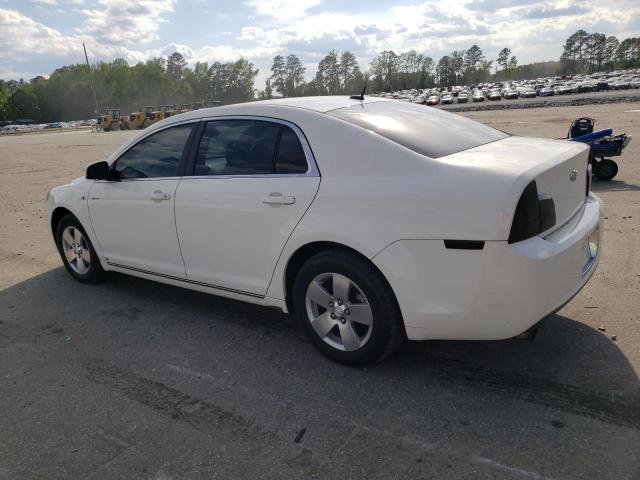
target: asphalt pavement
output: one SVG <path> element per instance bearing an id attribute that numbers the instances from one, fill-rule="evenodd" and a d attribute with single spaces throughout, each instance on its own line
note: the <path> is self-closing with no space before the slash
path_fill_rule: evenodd
<path id="1" fill-rule="evenodd" d="M 84 285 L 73 281 L 60 264 L 41 204 L 47 189 L 82 174 L 84 165 L 103 158 L 134 132 L 91 133 L 85 132 L 0 139 L 0 222 L 0 479 L 325 479 L 599 479 L 640 479 L 640 299 L 639 292 L 640 145 L 632 143 L 615 181 L 593 185 L 606 204 L 604 254 L 593 280 L 566 308 L 544 321 L 534 342 L 516 339 L 496 342 L 410 342 L 382 364 L 367 368 L 350 368 L 330 362 L 312 348 L 292 318 L 277 311 L 113 273 L 100 285 Z M 529 110 L 524 117 L 517 112 L 474 112 L 471 117 L 510 131 L 553 137 L 565 132 L 571 119 L 590 112 L 603 124 L 640 134 L 634 104 L 621 105 Z"/>

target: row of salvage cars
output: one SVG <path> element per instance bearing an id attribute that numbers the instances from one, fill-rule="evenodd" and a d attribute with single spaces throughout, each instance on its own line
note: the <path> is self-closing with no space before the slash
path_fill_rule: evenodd
<path id="1" fill-rule="evenodd" d="M 533 80 L 517 80 L 505 82 L 483 83 L 472 85 L 460 85 L 422 89 L 415 89 L 392 92 L 383 92 L 373 95 L 383 97 L 404 100 L 431 105 L 491 101 L 506 99 L 530 98 L 614 90 L 622 90 L 640 88 L 640 69 L 585 75 L 559 76 L 540 78 Z"/>
<path id="2" fill-rule="evenodd" d="M 415 103 L 423 103 L 427 105 L 431 105 L 476 102 L 482 102 L 486 100 L 516 99 L 521 98 L 532 98 L 537 95 L 535 91 L 530 89 L 516 89 L 510 86 L 497 85 L 489 89 L 484 89 L 477 87 L 470 91 L 465 88 L 461 90 L 445 90 L 441 92 L 436 91 L 414 96 L 408 99 Z"/>

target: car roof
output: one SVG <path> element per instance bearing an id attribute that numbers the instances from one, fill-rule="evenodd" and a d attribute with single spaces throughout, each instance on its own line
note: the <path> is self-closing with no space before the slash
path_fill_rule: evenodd
<path id="1" fill-rule="evenodd" d="M 325 96 L 303 97 L 293 97 L 264 100 L 204 109 L 203 116 L 225 114 L 224 110 L 234 110 L 239 107 L 250 106 L 259 110 L 263 106 L 267 106 L 271 107 L 275 106 L 300 108 L 321 113 L 325 113 L 332 110 L 348 107 L 362 103 L 370 103 L 384 101 L 393 101 L 388 99 L 377 97 L 369 97 L 365 96 L 364 100 L 354 99 L 344 96 Z"/>

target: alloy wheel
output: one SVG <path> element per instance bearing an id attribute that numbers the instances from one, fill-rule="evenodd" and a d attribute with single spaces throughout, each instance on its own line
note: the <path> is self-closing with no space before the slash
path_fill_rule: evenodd
<path id="1" fill-rule="evenodd" d="M 67 226 L 64 230 L 62 236 L 62 248 L 66 259 L 71 269 L 76 273 L 80 275 L 84 275 L 89 271 L 91 260 L 90 250 L 86 240 L 80 230 L 73 226 Z"/>
<path id="2" fill-rule="evenodd" d="M 370 338 L 373 325 L 373 314 L 371 306 L 363 292 L 352 280 L 345 276 L 337 273 L 324 273 L 315 277 L 308 286 L 305 300 L 308 319 L 317 335 L 325 342 L 334 348 L 344 351 L 353 351 L 362 348 Z"/>

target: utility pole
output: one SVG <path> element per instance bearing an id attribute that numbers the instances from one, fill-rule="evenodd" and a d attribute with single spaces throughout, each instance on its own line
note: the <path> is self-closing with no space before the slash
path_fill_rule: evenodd
<path id="1" fill-rule="evenodd" d="M 86 62 L 89 73 L 90 83 L 95 103 L 96 107 L 96 115 L 100 114 L 99 106 L 96 94 L 91 68 L 89 63 L 85 44 L 83 43 L 83 48 Z"/>

